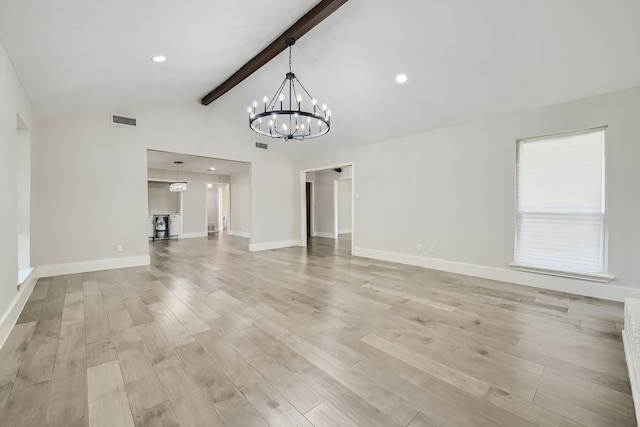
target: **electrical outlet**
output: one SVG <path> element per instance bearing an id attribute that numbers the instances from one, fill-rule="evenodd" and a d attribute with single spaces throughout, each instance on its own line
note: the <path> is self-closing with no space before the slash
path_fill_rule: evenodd
<path id="1" fill-rule="evenodd" d="M 117 253 L 122 253 L 123 251 L 123 246 L 121 245 L 117 245 L 116 250 Z"/>
<path id="2" fill-rule="evenodd" d="M 421 244 L 417 244 L 417 246 L 416 251 L 418 252 L 422 252 L 423 249 Z"/>
<path id="3" fill-rule="evenodd" d="M 435 251 L 435 245 L 433 244 L 429 244 L 428 249 L 430 253 L 434 253 Z"/>

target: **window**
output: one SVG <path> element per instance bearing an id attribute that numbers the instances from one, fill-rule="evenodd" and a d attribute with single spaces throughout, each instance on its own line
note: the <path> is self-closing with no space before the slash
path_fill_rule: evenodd
<path id="1" fill-rule="evenodd" d="M 547 137 L 518 140 L 517 169 L 515 266 L 587 275 L 604 275 L 606 271 L 605 251 L 604 154 L 605 128 L 576 133 Z"/>

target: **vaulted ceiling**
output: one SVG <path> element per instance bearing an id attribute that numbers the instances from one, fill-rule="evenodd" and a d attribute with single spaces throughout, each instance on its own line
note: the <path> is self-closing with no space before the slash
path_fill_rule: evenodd
<path id="1" fill-rule="evenodd" d="M 533 1 L 493 0 L 351 0 L 297 42 L 293 51 L 293 70 L 311 93 L 333 109 L 331 138 L 369 142 L 453 125 L 493 115 L 552 104 L 640 85 L 640 0 L 541 0 Z M 115 111 L 132 106 L 173 102 L 199 102 L 200 98 L 217 86 L 317 3 L 313 0 L 227 1 L 112 0 L 103 2 L 80 0 L 0 0 L 0 38 L 37 113 L 44 117 L 99 111 Z M 287 58 L 284 52 L 227 94 L 224 100 L 242 115 L 248 103 L 274 92 L 287 70 Z M 393 78 L 400 72 L 410 76 L 405 85 L 398 85 Z M 156 64 L 149 59 L 158 53 L 168 56 L 166 63 Z"/>

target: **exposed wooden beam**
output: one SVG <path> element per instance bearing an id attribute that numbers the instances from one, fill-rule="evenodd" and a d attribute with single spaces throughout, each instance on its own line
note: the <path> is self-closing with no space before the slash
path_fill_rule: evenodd
<path id="1" fill-rule="evenodd" d="M 208 105 L 240 83 L 288 47 L 286 41 L 289 37 L 297 40 L 329 16 L 336 10 L 349 0 L 322 0 L 307 13 L 279 36 L 268 46 L 249 61 L 219 86 L 202 98 L 201 103 L 204 105 Z"/>

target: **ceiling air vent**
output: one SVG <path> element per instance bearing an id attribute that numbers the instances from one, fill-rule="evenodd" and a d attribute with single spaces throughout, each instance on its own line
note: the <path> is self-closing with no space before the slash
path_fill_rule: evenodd
<path id="1" fill-rule="evenodd" d="M 268 149 L 268 144 L 259 142 L 256 142 L 255 144 L 256 148 L 267 149 Z"/>
<path id="2" fill-rule="evenodd" d="M 112 117 L 112 123 L 115 124 L 119 124 L 131 126 L 137 126 L 137 119 L 113 114 Z"/>

